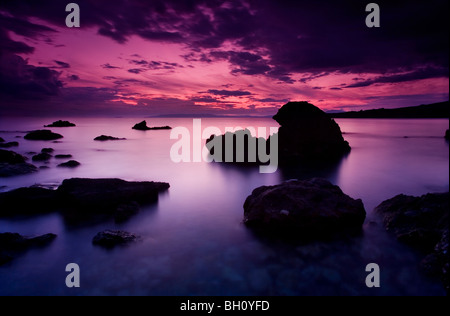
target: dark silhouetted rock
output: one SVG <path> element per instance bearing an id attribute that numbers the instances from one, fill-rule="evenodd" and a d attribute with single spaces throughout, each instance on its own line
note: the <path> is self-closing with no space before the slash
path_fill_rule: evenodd
<path id="1" fill-rule="evenodd" d="M 54 152 L 54 149 L 52 148 L 43 148 L 41 151 L 41 153 L 46 153 L 50 154 Z"/>
<path id="2" fill-rule="evenodd" d="M 97 137 L 93 140 L 98 141 L 111 141 L 126 140 L 126 138 L 117 138 L 115 137 L 102 135 L 102 136 Z"/>
<path id="3" fill-rule="evenodd" d="M 0 137 L 0 143 L 2 143 L 6 141 L 4 139 Z"/>
<path id="4" fill-rule="evenodd" d="M 338 233 L 342 234 L 360 232 L 366 215 L 362 200 L 355 200 L 343 193 L 340 188 L 323 179 L 313 179 L 308 181 L 290 181 L 274 186 L 265 186 L 255 189 L 252 194 L 246 200 L 244 206 L 244 221 L 246 225 L 253 227 L 266 234 L 287 235 L 302 239 L 328 238 Z"/>
<path id="5" fill-rule="evenodd" d="M 27 158 L 21 155 L 11 151 L 0 150 L 0 177 L 10 177 L 32 173 L 37 171 L 38 169 L 33 165 L 26 163 Z"/>
<path id="6" fill-rule="evenodd" d="M 325 161 L 338 159 L 350 152 L 351 149 L 348 142 L 344 141 L 339 125 L 324 112 L 308 102 L 290 102 L 282 107 L 273 118 L 281 125 L 278 135 L 279 141 L 279 155 L 280 163 L 295 163 L 301 161 Z"/>
<path id="7" fill-rule="evenodd" d="M 136 124 L 133 128 L 133 129 L 138 130 L 144 131 L 153 130 L 168 130 L 172 129 L 172 128 L 168 126 L 158 127 L 151 127 L 151 128 L 147 126 L 147 122 L 146 121 L 142 121 L 141 123 Z"/>
<path id="8" fill-rule="evenodd" d="M 82 164 L 78 162 L 73 160 L 71 160 L 65 163 L 59 164 L 58 167 L 65 168 L 75 168 L 81 165 Z"/>
<path id="9" fill-rule="evenodd" d="M 135 202 L 143 204 L 157 201 L 159 193 L 168 190 L 170 186 L 168 183 L 148 182 L 128 182 L 118 179 L 75 179 L 77 178 L 64 181 L 57 191 L 59 195 L 67 206 L 78 207 L 82 210 L 90 212 L 105 212 L 113 215 L 120 205 L 128 204 Z"/>
<path id="10" fill-rule="evenodd" d="M 116 211 L 114 215 L 115 221 L 117 223 L 121 223 L 125 222 L 129 219 L 140 212 L 140 207 L 138 203 L 136 202 L 131 202 L 127 204 L 122 204 L 118 206 Z"/>
<path id="11" fill-rule="evenodd" d="M 75 124 L 68 121 L 64 121 L 61 120 L 57 121 L 52 123 L 52 124 L 44 126 L 45 127 L 73 127 L 77 126 Z"/>
<path id="12" fill-rule="evenodd" d="M 47 153 L 41 153 L 39 154 L 38 154 L 32 157 L 32 160 L 36 162 L 45 161 L 47 161 L 51 159 L 52 157 L 53 156 Z"/>
<path id="13" fill-rule="evenodd" d="M 450 130 L 447 130 L 445 134 L 445 139 L 448 141 L 450 141 Z"/>
<path id="14" fill-rule="evenodd" d="M 93 244 L 96 245 L 108 248 L 111 248 L 119 245 L 123 245 L 131 243 L 137 241 L 139 237 L 134 234 L 122 231 L 115 231 L 108 230 L 98 233 L 93 239 Z"/>
<path id="15" fill-rule="evenodd" d="M 69 154 L 65 155 L 67 154 L 59 154 L 61 155 L 56 155 L 55 158 L 58 159 L 71 159 L 73 156 Z"/>
<path id="16" fill-rule="evenodd" d="M 24 138 L 28 140 L 45 141 L 55 140 L 63 138 L 63 136 L 59 134 L 53 132 L 49 130 L 36 130 L 38 131 L 34 131 L 27 134 Z"/>
<path id="17" fill-rule="evenodd" d="M 21 236 L 21 235 L 13 233 L 0 233 L 0 266 L 13 260 L 15 256 L 31 248 L 48 246 L 57 236 L 53 234 L 48 234 L 33 238 Z"/>
<path id="18" fill-rule="evenodd" d="M 38 187 L 31 187 L 27 188 L 21 188 L 8 192 L 0 193 L 0 206 L 1 204 L 0 216 L 9 216 L 19 214 L 37 214 L 51 212 L 56 209 L 58 204 L 57 201 L 56 191 Z"/>
<path id="19" fill-rule="evenodd" d="M 10 142 L 6 143 L 0 143 L 0 148 L 7 148 L 18 147 L 19 145 L 19 143 L 17 142 Z"/>
<path id="20" fill-rule="evenodd" d="M 386 229 L 394 234 L 398 240 L 422 251 L 427 255 L 422 262 L 421 267 L 429 274 L 436 274 L 440 276 L 448 293 L 450 292 L 449 274 L 450 266 L 448 231 L 449 227 L 449 193 L 443 193 L 439 194 L 428 194 L 421 197 L 417 197 L 402 195 L 397 196 L 380 204 L 374 211 L 383 216 L 383 221 Z"/>

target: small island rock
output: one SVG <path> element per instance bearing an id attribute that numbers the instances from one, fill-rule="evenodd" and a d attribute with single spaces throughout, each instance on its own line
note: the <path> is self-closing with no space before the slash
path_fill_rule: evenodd
<path id="1" fill-rule="evenodd" d="M 59 134 L 53 132 L 49 130 L 36 130 L 38 131 L 33 131 L 27 134 L 24 138 L 28 140 L 45 141 L 55 140 L 63 138 L 63 136 Z"/>

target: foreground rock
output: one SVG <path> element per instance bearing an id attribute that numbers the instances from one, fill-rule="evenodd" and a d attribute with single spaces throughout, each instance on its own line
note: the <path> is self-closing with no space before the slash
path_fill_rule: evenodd
<path id="1" fill-rule="evenodd" d="M 427 255 L 422 262 L 421 266 L 423 270 L 429 274 L 440 276 L 448 293 L 450 293 L 450 279 L 449 275 L 450 267 L 449 242 L 448 236 L 449 226 L 449 193 L 444 193 L 440 194 L 429 194 L 419 197 L 400 195 L 384 202 L 374 210 L 383 217 L 383 221 L 386 229 L 394 234 L 398 240 L 422 251 Z"/>
<path id="2" fill-rule="evenodd" d="M 38 154 L 32 157 L 32 160 L 38 162 L 47 161 L 51 159 L 52 157 L 53 156 L 47 153 L 41 153 L 39 154 Z"/>
<path id="3" fill-rule="evenodd" d="M 122 231 L 115 231 L 108 230 L 98 233 L 93 239 L 93 244 L 96 245 L 108 248 L 111 248 L 119 245 L 123 245 L 131 243 L 137 241 L 139 237 L 134 234 Z"/>
<path id="4" fill-rule="evenodd" d="M 282 107 L 273 118 L 281 125 L 278 135 L 279 141 L 279 156 L 281 163 L 295 163 L 299 161 L 323 161 L 339 159 L 344 155 L 350 152 L 351 148 L 348 142 L 344 140 L 339 125 L 324 112 L 308 102 L 290 102 Z"/>
<path id="5" fill-rule="evenodd" d="M 139 212 L 139 206 L 157 201 L 159 193 L 169 190 L 170 185 L 167 183 L 151 182 L 128 182 L 118 179 L 75 179 L 65 180 L 57 190 L 52 190 L 38 187 L 22 188 L 4 193 L 0 193 L 0 217 L 23 214 L 38 214 L 44 212 L 59 211 L 69 215 L 73 218 L 80 216 L 99 214 L 105 214 L 111 217 L 115 217 L 116 221 L 124 221 Z"/>
<path id="6" fill-rule="evenodd" d="M 55 140 L 63 138 L 63 136 L 59 134 L 53 132 L 49 130 L 36 130 L 38 131 L 33 131 L 27 134 L 24 138 L 28 140 L 44 141 L 48 141 Z"/>
<path id="7" fill-rule="evenodd" d="M 17 142 L 10 142 L 6 143 L 0 143 L 0 148 L 7 148 L 18 147 L 19 145 L 19 143 Z"/>
<path id="8" fill-rule="evenodd" d="M 23 156 L 12 151 L 0 150 L 0 177 L 10 177 L 32 173 L 38 171 L 38 170 L 34 165 L 26 163 L 26 158 Z"/>
<path id="9" fill-rule="evenodd" d="M 142 122 L 135 125 L 132 129 L 137 130 L 145 131 L 152 130 L 168 130 L 172 129 L 172 128 L 168 126 L 158 127 L 153 127 L 151 128 L 147 126 L 147 122 L 146 121 L 142 121 Z"/>
<path id="10" fill-rule="evenodd" d="M 445 134 L 445 138 L 448 142 L 450 139 L 450 130 L 447 130 Z"/>
<path id="11" fill-rule="evenodd" d="M 350 234 L 361 231 L 366 214 L 362 201 L 353 199 L 342 192 L 340 188 L 323 179 L 313 179 L 308 181 L 291 181 L 275 186 L 265 186 L 255 189 L 245 202 L 244 207 L 244 221 L 246 225 L 257 228 L 261 232 L 265 234 L 288 235 L 296 238 L 307 239 L 327 238 L 337 233 Z"/>
<path id="12" fill-rule="evenodd" d="M 60 120 L 59 121 L 53 122 L 53 123 L 49 125 L 45 125 L 44 127 L 73 127 L 77 126 L 75 124 L 68 121 L 64 121 Z"/>
<path id="13" fill-rule="evenodd" d="M 38 247 L 42 247 L 46 246 L 52 242 L 57 236 L 53 234 L 48 234 L 33 238 L 21 236 L 22 235 L 11 233 L 0 233 L 0 266 L 9 262 L 13 260 L 17 256 L 21 253 L 31 248 Z"/>
<path id="14" fill-rule="evenodd" d="M 0 143 L 2 143 L 6 141 L 4 139 L 0 137 Z"/>
<path id="15" fill-rule="evenodd" d="M 82 164 L 74 160 L 71 160 L 65 163 L 59 164 L 58 167 L 65 168 L 75 168 L 80 166 Z"/>
<path id="16" fill-rule="evenodd" d="M 110 136 L 101 135 L 101 136 L 95 138 L 94 140 L 97 141 L 113 141 L 126 140 L 126 138 L 118 138 Z"/>

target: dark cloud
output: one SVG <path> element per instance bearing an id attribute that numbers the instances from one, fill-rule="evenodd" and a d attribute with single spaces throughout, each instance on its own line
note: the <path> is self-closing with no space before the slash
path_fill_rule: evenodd
<path id="1" fill-rule="evenodd" d="M 244 91 L 236 90 L 235 91 L 231 90 L 219 90 L 211 89 L 206 92 L 217 96 L 231 97 L 232 96 L 247 96 L 252 95 L 252 93 L 248 91 Z"/>
<path id="2" fill-rule="evenodd" d="M 70 68 L 70 64 L 69 64 L 65 62 L 54 60 L 54 61 L 57 65 L 58 67 L 56 68 L 63 68 L 65 69 Z"/>
<path id="3" fill-rule="evenodd" d="M 128 72 L 131 73 L 135 74 L 139 74 L 146 71 L 145 69 L 129 69 Z"/>
<path id="4" fill-rule="evenodd" d="M 108 63 L 101 65 L 102 68 L 107 69 L 122 69 L 119 67 L 113 66 Z"/>
<path id="5" fill-rule="evenodd" d="M 141 59 L 139 60 L 133 59 L 128 61 L 130 64 L 135 65 L 140 67 L 142 68 L 136 69 L 131 69 L 134 71 L 128 71 L 134 73 L 139 73 L 148 70 L 174 70 L 178 68 L 184 68 L 184 66 L 180 64 L 176 63 L 167 62 L 161 61 L 148 61 Z"/>
<path id="6" fill-rule="evenodd" d="M 67 77 L 70 79 L 68 80 L 75 81 L 80 80 L 80 77 L 76 75 L 71 75 Z"/>
<path id="7" fill-rule="evenodd" d="M 448 70 L 444 68 L 426 67 L 427 68 L 422 68 L 409 72 L 401 74 L 397 74 L 381 76 L 371 79 L 362 81 L 358 80 L 356 83 L 345 86 L 347 88 L 353 88 L 366 87 L 374 84 L 381 83 L 394 83 L 433 78 L 444 77 L 448 77 Z"/>
<path id="8" fill-rule="evenodd" d="M 281 104 L 289 102 L 289 100 L 287 99 L 278 99 L 270 98 L 267 98 L 263 99 L 256 99 L 255 101 L 261 102 L 264 103 L 277 103 Z"/>

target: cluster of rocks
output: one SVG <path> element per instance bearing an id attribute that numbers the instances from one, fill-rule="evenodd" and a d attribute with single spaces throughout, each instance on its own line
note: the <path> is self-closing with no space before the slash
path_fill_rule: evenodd
<path id="1" fill-rule="evenodd" d="M 0 177 L 9 177 L 28 174 L 38 171 L 37 167 L 33 165 L 26 162 L 27 158 L 19 154 L 12 151 L 2 150 L 0 148 Z"/>
<path id="2" fill-rule="evenodd" d="M 0 137 L 0 148 L 7 148 L 18 147 L 19 145 L 19 143 L 14 141 L 15 142 L 6 142 L 4 139 Z"/>

